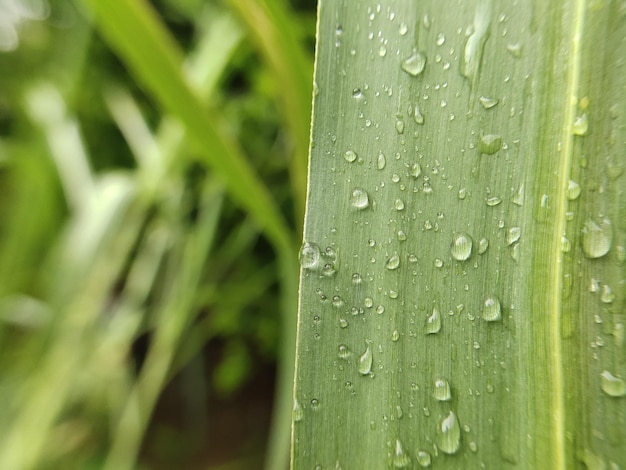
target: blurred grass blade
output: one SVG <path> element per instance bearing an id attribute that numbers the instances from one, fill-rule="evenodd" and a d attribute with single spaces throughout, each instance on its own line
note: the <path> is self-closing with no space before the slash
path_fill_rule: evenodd
<path id="1" fill-rule="evenodd" d="M 310 131 L 312 68 L 294 28 L 294 19 L 283 0 L 230 0 L 230 3 L 244 21 L 254 38 L 254 44 L 258 45 L 263 55 L 271 66 L 278 89 L 280 104 L 293 141 L 293 153 L 290 164 L 291 187 L 294 195 L 295 213 L 299 228 L 303 218 L 306 189 L 306 168 Z"/>
<path id="2" fill-rule="evenodd" d="M 278 246 L 291 246 L 290 234 L 283 217 L 263 183 L 258 179 L 238 148 L 219 128 L 220 124 L 217 114 L 210 116 L 183 76 L 181 55 L 170 36 L 145 1 L 129 2 L 122 0 L 84 0 L 94 12 L 97 25 L 121 57 L 163 106 L 183 123 L 188 134 L 200 148 L 203 161 L 216 170 L 225 183 L 230 194 L 253 215 L 256 221 Z"/>
<path id="3" fill-rule="evenodd" d="M 478 0 L 455 3 L 407 0 L 368 6 L 365 2 L 320 0 L 314 112 L 301 279 L 292 446 L 292 468 L 417 468 L 423 466 L 454 468 L 622 468 L 626 466 L 625 256 L 626 229 L 625 172 L 626 124 L 626 9 L 620 1 L 497 2 Z"/>

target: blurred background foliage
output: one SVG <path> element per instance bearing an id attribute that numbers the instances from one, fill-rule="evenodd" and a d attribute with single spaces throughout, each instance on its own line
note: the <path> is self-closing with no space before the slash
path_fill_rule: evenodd
<path id="1" fill-rule="evenodd" d="M 242 468 L 280 467 L 287 459 L 297 280 L 297 256 L 305 197 L 316 7 L 312 0 L 132 0 L 0 0 L 0 403 L 0 468 L 111 468 Z"/>

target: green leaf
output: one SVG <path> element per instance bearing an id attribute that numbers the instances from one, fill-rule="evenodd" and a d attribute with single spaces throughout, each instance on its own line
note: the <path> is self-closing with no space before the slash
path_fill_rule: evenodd
<path id="1" fill-rule="evenodd" d="M 292 468 L 416 468 L 423 466 L 454 468 L 619 468 L 626 465 L 626 358 L 624 340 L 624 308 L 626 213 L 624 176 L 626 133 L 626 7 L 619 1 L 496 2 L 479 0 L 464 2 L 398 1 L 369 6 L 363 2 L 321 1 L 319 8 L 312 142 L 301 278 L 292 451 Z"/>

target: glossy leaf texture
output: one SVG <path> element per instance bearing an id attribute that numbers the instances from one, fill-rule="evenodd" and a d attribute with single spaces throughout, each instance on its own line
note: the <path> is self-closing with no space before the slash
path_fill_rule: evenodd
<path id="1" fill-rule="evenodd" d="M 626 365 L 624 326 L 626 211 L 626 4 L 621 1 L 390 1 L 377 3 L 321 0 L 319 6 L 314 106 L 308 193 L 303 244 L 291 457 L 293 469 L 334 468 L 626 468 Z"/>

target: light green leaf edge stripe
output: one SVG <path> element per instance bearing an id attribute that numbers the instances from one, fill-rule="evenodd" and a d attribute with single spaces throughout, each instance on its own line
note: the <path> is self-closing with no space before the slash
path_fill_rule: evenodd
<path id="1" fill-rule="evenodd" d="M 625 207 L 624 196 L 626 83 L 624 73 L 626 6 L 621 2 L 571 2 L 382 2 L 377 6 L 359 2 L 320 2 L 314 112 L 299 317 L 292 451 L 292 468 L 417 468 L 420 464 L 451 468 L 618 468 L 626 465 L 625 430 L 624 278 Z M 456 259 L 449 245 L 459 231 L 474 238 L 469 260 Z M 499 298 L 500 318 L 489 322 L 484 305 L 492 297 Z M 450 400 L 441 400 L 435 379 L 445 379 L 452 390 Z M 336 272 L 328 277 L 327 262 L 335 263 Z M 608 253 L 592 253 L 604 243 Z M 412 115 L 417 102 L 422 119 Z"/>

